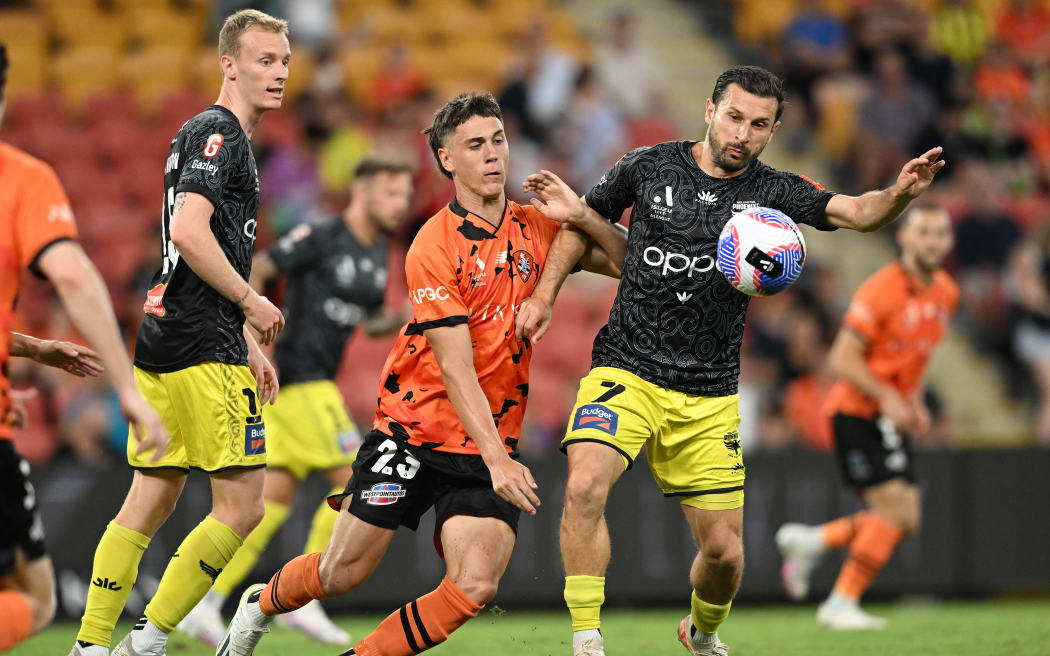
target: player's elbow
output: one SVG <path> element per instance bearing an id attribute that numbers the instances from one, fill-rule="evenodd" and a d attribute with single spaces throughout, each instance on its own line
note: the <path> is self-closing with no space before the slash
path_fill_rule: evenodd
<path id="1" fill-rule="evenodd" d="M 192 231 L 188 230 L 179 222 L 172 221 L 170 225 L 170 231 L 169 236 L 170 240 L 177 250 L 182 251 L 189 250 Z"/>

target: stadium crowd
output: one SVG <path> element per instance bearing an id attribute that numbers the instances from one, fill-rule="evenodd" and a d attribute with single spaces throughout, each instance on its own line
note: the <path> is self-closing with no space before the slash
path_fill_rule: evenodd
<path id="1" fill-rule="evenodd" d="M 1037 435 L 1050 446 L 1050 294 L 1037 271 L 1050 263 L 1050 9 L 1040 1 L 741 0 L 730 10 L 734 36 L 753 50 L 741 54 L 784 74 L 793 107 L 778 139 L 795 150 L 818 149 L 842 192 L 885 186 L 907 155 L 941 143 L 950 162 L 934 191 L 956 219 L 957 246 L 952 268 L 964 292 L 959 329 L 996 360 L 1013 393 L 1043 409 Z M 290 20 L 294 41 L 289 103 L 267 118 L 254 141 L 263 193 L 259 249 L 302 222 L 316 223 L 344 205 L 351 169 L 367 153 L 378 151 L 408 161 L 416 172 L 413 218 L 397 242 L 390 270 L 395 273 L 420 222 L 447 201 L 452 186 L 437 170 L 420 131 L 450 94 L 472 87 L 491 88 L 500 99 L 513 152 L 511 182 L 544 167 L 558 172 L 581 194 L 628 148 L 686 136 L 677 128 L 657 60 L 639 37 L 631 10 L 616 11 L 598 39 L 587 40 L 567 10 L 553 3 L 540 19 L 511 0 L 341 2 L 270 2 L 252 4 Z M 202 65 L 215 20 L 247 2 L 167 2 L 147 21 L 133 2 L 77 2 L 78 11 L 51 11 L 58 3 L 0 2 L 0 26 L 20 25 L 21 46 L 11 47 L 13 28 L 0 30 L 12 54 L 11 96 L 1 138 L 51 162 L 69 191 L 84 245 L 106 279 L 128 339 L 136 332 L 148 279 L 159 266 L 161 163 L 180 123 L 213 101 L 217 71 Z M 830 379 L 823 362 L 850 293 L 829 268 L 812 258 L 799 284 L 788 292 L 752 303 L 743 363 L 741 408 L 751 448 L 830 447 L 830 426 L 819 410 Z M 36 464 L 61 456 L 106 466 L 121 462 L 127 433 L 112 395 L 100 381 L 79 382 L 23 361 L 9 363 L 15 388 L 39 390 L 29 399 L 30 427 L 16 436 L 17 449 Z M 583 277 L 566 286 L 556 307 L 554 327 L 537 350 L 523 450 L 534 456 L 553 453 L 563 433 L 578 379 L 588 372 L 591 339 L 605 320 L 616 287 Z M 392 341 L 358 337 L 347 351 L 339 384 L 358 423 L 371 424 L 379 371 Z M 46 286 L 26 280 L 15 330 L 57 338 L 71 338 L 71 327 Z M 930 446 L 951 446 L 955 432 L 950 417 L 938 412 Z M 394 273 L 387 303 L 404 304 L 404 278 Z M 72 30 L 67 23 L 80 20 L 100 28 Z M 39 65 L 39 77 L 17 72 L 20 67 Z M 499 33 L 474 28 L 484 24 L 501 25 Z M 510 197 L 521 201 L 521 190 L 511 183 Z"/>

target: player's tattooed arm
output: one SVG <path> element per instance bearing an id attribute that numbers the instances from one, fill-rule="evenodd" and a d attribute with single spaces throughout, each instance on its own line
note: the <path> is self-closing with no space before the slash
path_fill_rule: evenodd
<path id="1" fill-rule="evenodd" d="M 946 161 L 940 158 L 943 148 L 937 147 L 928 151 L 921 156 L 911 160 L 904 165 L 895 184 L 887 189 L 872 191 L 856 197 L 841 195 L 832 196 L 827 205 L 826 212 L 828 222 L 833 226 L 867 232 L 875 231 L 891 222 L 900 215 L 910 202 L 928 189 L 934 177 L 945 165 Z"/>
<path id="2" fill-rule="evenodd" d="M 170 222 L 170 239 L 178 250 L 183 261 L 206 283 L 227 299 L 237 304 L 244 312 L 247 320 L 261 335 L 261 343 L 267 345 L 273 342 L 284 326 L 284 319 L 279 309 L 252 289 L 230 263 L 211 230 L 210 221 L 215 206 L 205 196 L 191 192 L 184 192 L 176 195 L 174 207 Z"/>

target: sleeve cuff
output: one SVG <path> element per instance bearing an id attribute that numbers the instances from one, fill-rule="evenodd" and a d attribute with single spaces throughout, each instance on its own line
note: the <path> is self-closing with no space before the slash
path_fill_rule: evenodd
<path id="1" fill-rule="evenodd" d="M 468 315 L 454 315 L 438 319 L 422 322 L 414 321 L 407 326 L 405 333 L 407 335 L 422 335 L 425 330 L 442 327 L 448 327 L 468 323 Z"/>
<path id="2" fill-rule="evenodd" d="M 39 262 L 44 253 L 51 247 L 58 243 L 66 241 L 77 242 L 74 238 L 68 236 L 64 236 L 52 240 L 43 245 L 37 252 L 28 265 L 30 272 L 39 279 L 46 280 L 46 276 L 39 267 Z"/>
<path id="3" fill-rule="evenodd" d="M 828 203 L 836 193 L 828 193 L 815 210 L 815 214 L 816 220 L 812 223 L 813 227 L 820 231 L 835 231 L 839 228 L 831 224 L 826 213 Z"/>
<path id="4" fill-rule="evenodd" d="M 602 204 L 596 202 L 593 196 L 593 192 L 589 190 L 585 196 L 585 201 L 589 207 L 611 223 L 618 223 L 623 214 L 622 210 L 615 218 L 610 217 L 606 209 L 600 206 Z"/>
<path id="5" fill-rule="evenodd" d="M 203 196 L 211 202 L 216 210 L 221 202 L 220 195 L 212 189 L 205 186 L 193 183 L 178 184 L 175 189 L 176 194 L 185 192 L 196 193 Z"/>

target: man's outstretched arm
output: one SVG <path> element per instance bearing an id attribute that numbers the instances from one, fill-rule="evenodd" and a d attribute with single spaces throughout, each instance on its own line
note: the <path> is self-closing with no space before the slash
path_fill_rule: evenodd
<path id="1" fill-rule="evenodd" d="M 825 212 L 829 223 L 833 226 L 867 232 L 875 231 L 891 222 L 900 215 L 910 202 L 928 189 L 934 177 L 946 164 L 945 160 L 941 159 L 942 147 L 936 147 L 904 165 L 895 184 L 888 189 L 871 191 L 859 196 L 834 195 L 828 202 Z"/>

